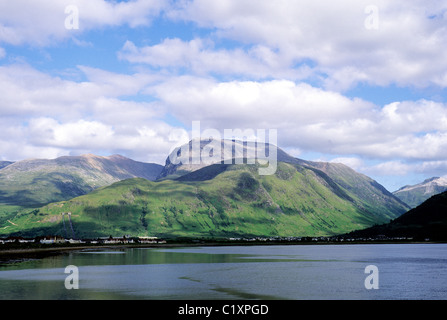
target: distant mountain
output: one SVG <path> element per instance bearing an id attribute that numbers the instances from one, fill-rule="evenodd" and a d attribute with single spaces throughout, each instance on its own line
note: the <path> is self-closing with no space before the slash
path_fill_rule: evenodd
<path id="1" fill-rule="evenodd" d="M 343 164 L 312 162 L 296 159 L 277 149 L 278 161 L 276 171 L 270 175 L 258 174 L 263 163 L 246 164 L 224 163 L 217 158 L 217 163 L 187 167 L 179 163 L 174 164 L 168 158 L 164 170 L 166 174 L 161 180 L 153 181 L 138 178 L 121 181 L 67 201 L 50 204 L 17 217 L 0 228 L 0 232 L 27 235 L 56 234 L 63 235 L 64 230 L 61 220 L 61 212 L 70 212 L 77 237 L 114 236 L 130 235 L 137 236 L 181 237 L 204 237 L 208 238 L 225 237 L 277 236 L 318 236 L 333 235 L 366 228 L 375 224 L 388 222 L 410 209 L 371 178 L 356 172 Z M 206 149 L 207 143 L 202 143 L 200 147 Z"/>
<path id="2" fill-rule="evenodd" d="M 157 164 L 145 163 L 132 160 L 119 155 L 105 157 L 88 154 L 79 156 L 66 156 L 53 159 L 32 159 L 19 161 L 12 163 L 0 169 L 0 205 L 31 207 L 41 206 L 47 203 L 70 199 L 87 193 L 97 188 L 105 186 L 124 179 L 139 177 L 154 181 L 163 167 Z"/>
<path id="3" fill-rule="evenodd" d="M 411 210 L 387 224 L 379 225 L 362 230 L 350 233 L 349 236 L 356 237 L 375 237 L 380 236 L 391 237 L 403 237 L 412 238 L 415 240 L 423 240 L 428 239 L 438 241 L 447 241 L 447 191 L 433 196 L 415 208 Z"/>
<path id="4" fill-rule="evenodd" d="M 401 200 L 406 203 L 413 208 L 419 205 L 432 196 L 438 194 L 442 192 L 447 191 L 447 178 L 441 177 L 432 177 L 434 178 L 427 179 L 421 183 L 414 185 L 409 186 L 405 186 L 392 193 Z"/>
<path id="5" fill-rule="evenodd" d="M 1 169 L 9 165 L 15 163 L 11 161 L 0 161 L 0 169 Z"/>

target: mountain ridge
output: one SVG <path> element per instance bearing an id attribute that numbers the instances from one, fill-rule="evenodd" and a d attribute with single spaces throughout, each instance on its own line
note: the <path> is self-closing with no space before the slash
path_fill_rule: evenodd
<path id="1" fill-rule="evenodd" d="M 173 237 L 289 236 L 314 236 L 332 235 L 363 228 L 393 219 L 407 211 L 408 207 L 375 181 L 342 164 L 312 162 L 294 158 L 278 148 L 278 159 L 276 171 L 269 175 L 262 175 L 259 170 L 266 163 L 243 164 L 217 162 L 203 166 L 190 167 L 188 171 L 178 166 L 162 179 L 155 181 L 139 178 L 126 179 L 94 190 L 87 194 L 60 202 L 51 203 L 36 210 L 22 213 L 11 220 L 17 227 L 8 223 L 3 231 L 21 235 L 38 234 L 62 234 L 61 212 L 70 212 L 77 234 L 86 237 L 96 236 L 123 235 Z"/>
<path id="2" fill-rule="evenodd" d="M 207 144 L 211 144 L 213 148 L 221 148 L 221 150 L 231 150 L 231 153 L 221 152 L 221 156 L 214 161 L 213 165 L 221 164 L 225 164 L 225 160 L 232 159 L 234 164 L 236 158 L 245 158 L 245 162 L 248 162 L 247 155 L 257 155 L 258 149 L 262 151 L 270 152 L 271 148 L 274 148 L 277 161 L 308 167 L 325 173 L 332 179 L 352 192 L 362 197 L 361 193 L 366 193 L 372 196 L 378 189 L 380 192 L 374 195 L 379 198 L 393 198 L 402 206 L 411 209 L 408 205 L 395 196 L 376 181 L 365 175 L 354 171 L 353 169 L 341 163 L 309 161 L 297 158 L 290 155 L 279 147 L 266 143 L 247 144 L 242 141 L 232 140 L 222 140 L 216 143 L 211 140 L 201 140 L 195 151 L 191 141 L 173 150 L 166 160 L 164 168 L 157 179 L 164 179 L 169 178 L 182 180 L 183 176 L 207 166 L 200 164 L 193 165 L 192 160 L 201 157 Z M 175 159 L 179 162 L 174 165 L 171 164 L 171 159 Z M 186 159 L 188 163 L 185 167 L 182 160 Z M 178 154 L 185 151 L 188 153 L 182 156 Z M 356 183 L 356 187 L 352 187 L 352 183 Z M 206 150 L 205 156 L 210 150 Z"/>
<path id="3" fill-rule="evenodd" d="M 220 139 L 222 140 L 206 139 L 200 139 L 199 141 L 193 140 L 176 148 L 167 156 L 164 167 L 157 179 L 175 178 L 179 176 L 202 168 L 209 165 L 222 163 L 226 164 L 231 163 L 253 163 L 268 160 L 300 164 L 306 161 L 293 157 L 277 146 L 269 143 L 257 142 L 249 142 L 238 140 Z M 275 159 L 270 159 L 270 152 L 274 153 Z"/>
<path id="4" fill-rule="evenodd" d="M 123 179 L 138 177 L 154 180 L 161 170 L 162 165 L 139 162 L 122 156 L 114 155 L 107 157 L 88 154 L 77 156 L 63 156 L 53 159 L 26 159 L 12 163 L 0 169 L 0 204 L 27 206 L 38 206 L 55 201 L 66 200 L 89 192 L 95 189 Z"/>
<path id="5" fill-rule="evenodd" d="M 414 185 L 407 185 L 393 192 L 394 195 L 406 203 L 412 208 L 414 208 L 421 204 L 432 196 L 443 192 L 447 190 L 447 177 L 433 177 L 426 179 L 422 182 Z"/>
<path id="6" fill-rule="evenodd" d="M 0 169 L 1 169 L 9 165 L 15 163 L 12 161 L 0 161 Z"/>

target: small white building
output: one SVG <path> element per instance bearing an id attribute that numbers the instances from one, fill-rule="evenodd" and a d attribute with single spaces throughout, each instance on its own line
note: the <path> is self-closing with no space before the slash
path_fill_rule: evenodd
<path id="1" fill-rule="evenodd" d="M 150 244 L 154 243 L 158 243 L 158 238 L 156 237 L 139 237 L 138 239 L 139 243 L 147 243 L 145 244 L 149 243 Z"/>
<path id="2" fill-rule="evenodd" d="M 46 236 L 41 239 L 40 238 L 40 243 L 45 244 L 65 243 L 66 241 L 63 237 L 57 236 Z"/>

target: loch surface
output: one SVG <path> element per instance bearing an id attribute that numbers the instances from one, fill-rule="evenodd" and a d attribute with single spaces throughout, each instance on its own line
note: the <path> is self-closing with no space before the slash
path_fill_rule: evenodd
<path id="1" fill-rule="evenodd" d="M 226 300 L 230 299 L 331 300 L 447 300 L 447 244 L 419 244 L 288 245 L 179 247 L 175 248 L 143 248 L 80 250 L 46 258 L 19 262 L 14 264 L 0 266 L 0 299 L 54 300 L 59 299 L 176 299 L 211 299 Z M 376 266 L 376 272 L 370 273 L 367 266 Z M 69 289 L 76 283 L 78 289 Z M 374 284 L 377 289 L 367 285 Z"/>

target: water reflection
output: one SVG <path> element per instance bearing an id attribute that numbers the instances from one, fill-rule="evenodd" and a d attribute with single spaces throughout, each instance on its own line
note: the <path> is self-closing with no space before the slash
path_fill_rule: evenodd
<path id="1" fill-rule="evenodd" d="M 37 260 L 26 261 L 12 265 L 0 267 L 0 290 L 2 299 L 209 299 L 447 299 L 447 245 L 407 245 L 299 246 L 210 247 L 151 249 L 135 248 L 111 250 L 83 250 Z M 364 284 L 365 276 L 364 269 L 367 264 L 376 264 L 380 271 L 380 290 L 366 290 Z M 67 290 L 64 286 L 64 269 L 68 264 L 79 267 L 79 290 Z"/>

